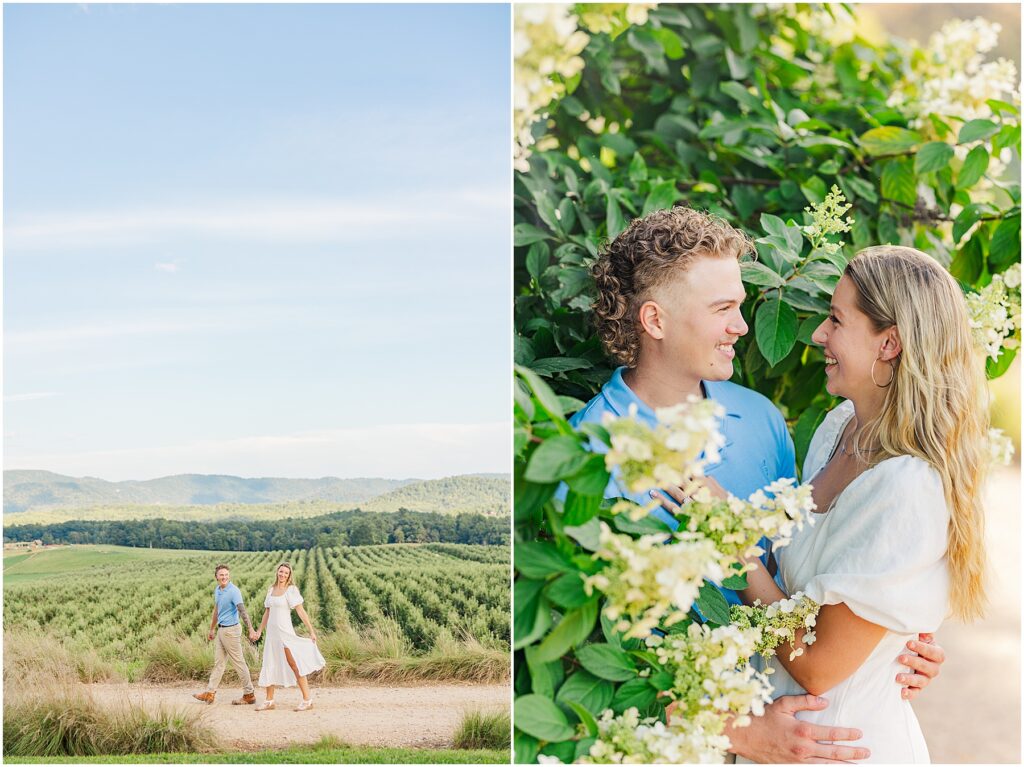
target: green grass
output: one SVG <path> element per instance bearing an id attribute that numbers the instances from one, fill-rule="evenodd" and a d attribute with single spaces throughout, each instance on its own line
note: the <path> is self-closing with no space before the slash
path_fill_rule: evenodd
<path id="1" fill-rule="evenodd" d="M 508 745 L 511 740 L 511 718 L 508 711 L 494 712 L 470 711 L 464 715 L 459 727 L 453 739 L 453 746 L 460 749 L 497 749 Z"/>
<path id="2" fill-rule="evenodd" d="M 108 545 L 75 545 L 4 557 L 4 584 L 23 583 L 102 566 L 119 565 L 212 553 L 203 551 L 136 548 Z"/>
<path id="3" fill-rule="evenodd" d="M 254 752 L 190 753 L 166 753 L 139 755 L 115 755 L 111 756 L 26 758 L 4 757 L 7 764 L 21 763 L 157 763 L 276 764 L 510 764 L 510 753 L 509 749 L 455 750 L 371 748 L 350 747 L 325 749 L 307 746 Z"/>

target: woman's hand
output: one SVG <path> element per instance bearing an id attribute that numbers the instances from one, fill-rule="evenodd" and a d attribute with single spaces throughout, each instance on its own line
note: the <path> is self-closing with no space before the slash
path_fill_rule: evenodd
<path id="1" fill-rule="evenodd" d="M 316 632 L 311 630 L 310 635 L 311 640 L 315 645 L 317 642 L 317 637 Z"/>
<path id="2" fill-rule="evenodd" d="M 906 688 L 902 691 L 903 699 L 912 700 L 939 674 L 941 665 L 945 660 L 944 650 L 936 643 L 932 634 L 928 633 L 923 633 L 918 636 L 918 641 L 910 640 L 907 644 L 908 649 L 918 655 L 903 655 L 899 658 L 899 662 L 908 667 L 912 673 L 900 673 L 895 680 Z"/>
<path id="3" fill-rule="evenodd" d="M 692 496 L 686 494 L 681 487 L 672 485 L 662 489 L 651 491 L 651 497 L 660 500 L 665 508 L 673 514 L 677 513 L 682 505 L 691 500 Z M 714 478 L 705 476 L 698 480 L 701 485 L 706 488 L 714 498 L 724 499 L 728 498 L 728 493 Z"/>

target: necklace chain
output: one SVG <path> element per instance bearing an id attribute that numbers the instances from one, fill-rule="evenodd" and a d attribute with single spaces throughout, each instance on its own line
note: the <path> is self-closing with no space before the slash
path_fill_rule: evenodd
<path id="1" fill-rule="evenodd" d="M 854 454 L 846 450 L 847 442 L 855 436 L 859 424 L 854 416 L 854 424 L 852 433 L 849 438 L 845 438 L 840 442 L 839 449 L 840 453 L 847 456 L 851 456 Z M 860 453 L 871 454 L 881 451 L 881 447 L 876 448 L 861 450 Z"/>

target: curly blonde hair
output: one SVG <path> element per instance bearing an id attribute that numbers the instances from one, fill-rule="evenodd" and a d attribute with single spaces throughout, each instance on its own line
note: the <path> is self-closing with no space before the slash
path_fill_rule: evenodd
<path id="1" fill-rule="evenodd" d="M 705 256 L 737 259 L 754 252 L 754 246 L 749 237 L 720 218 L 704 212 L 685 207 L 656 211 L 634 221 L 612 241 L 590 270 L 597 287 L 597 297 L 593 305 L 596 329 L 607 353 L 618 362 L 631 368 L 636 367 L 640 349 L 640 330 L 637 323 L 639 308 L 650 299 L 652 290 L 667 281 L 670 276 L 686 271 L 695 258 Z"/>

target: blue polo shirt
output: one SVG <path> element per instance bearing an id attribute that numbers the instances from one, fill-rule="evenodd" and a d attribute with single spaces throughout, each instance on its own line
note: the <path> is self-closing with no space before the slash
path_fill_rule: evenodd
<path id="1" fill-rule="evenodd" d="M 706 467 L 705 474 L 714 478 L 728 493 L 744 499 L 757 490 L 781 478 L 795 478 L 795 449 L 781 413 L 765 396 L 731 382 L 702 381 L 706 396 L 723 407 L 726 413 L 718 427 L 726 442 L 720 452 L 720 461 Z M 619 367 L 601 391 L 569 420 L 574 429 L 587 422 L 601 423 L 605 412 L 626 417 L 632 404 L 636 406 L 638 419 L 653 427 L 657 422 L 653 409 L 638 398 L 623 380 L 624 367 Z M 605 492 L 605 498 L 624 497 L 643 505 L 651 499 L 647 493 L 631 493 L 614 474 Z M 651 513 L 674 529 L 678 526 L 677 519 L 664 508 L 657 508 Z M 732 590 L 720 589 L 731 604 L 740 604 L 739 597 Z M 598 452 L 607 452 L 607 446 L 593 439 L 592 446 Z"/>
<path id="2" fill-rule="evenodd" d="M 218 625 L 226 627 L 237 625 L 239 621 L 237 606 L 244 602 L 240 591 L 234 584 L 229 582 L 226 588 L 222 589 L 218 584 L 214 589 L 214 597 L 218 612 Z"/>

